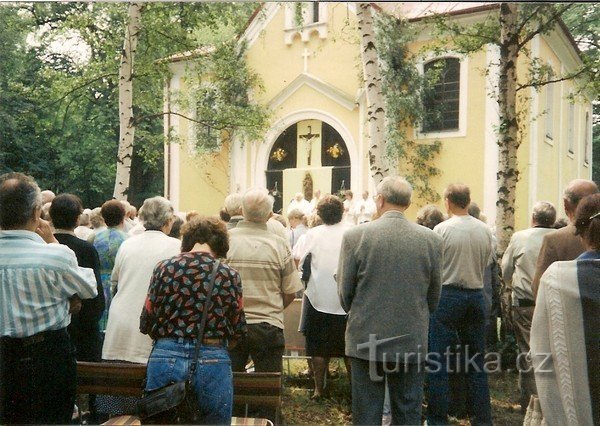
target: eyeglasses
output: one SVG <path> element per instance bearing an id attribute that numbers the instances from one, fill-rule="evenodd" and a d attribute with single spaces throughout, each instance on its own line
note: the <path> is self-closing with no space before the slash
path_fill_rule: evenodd
<path id="1" fill-rule="evenodd" d="M 591 216 L 589 218 L 590 221 L 598 217 L 600 217 L 600 211 Z"/>

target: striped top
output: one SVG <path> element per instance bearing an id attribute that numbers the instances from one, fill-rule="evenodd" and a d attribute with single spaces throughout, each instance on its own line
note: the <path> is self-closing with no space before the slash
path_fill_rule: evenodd
<path id="1" fill-rule="evenodd" d="M 236 228 L 229 230 L 230 241 L 227 262 L 230 266 L 239 272 L 243 285 L 244 310 L 247 324 L 268 323 L 283 330 L 283 294 L 291 294 L 295 293 L 303 288 L 299 275 L 292 258 L 289 243 L 283 238 L 268 231 L 267 225 L 242 221 L 237 224 Z"/>
<path id="2" fill-rule="evenodd" d="M 66 246 L 58 244 L 46 244 L 40 236 L 33 232 L 21 230 L 0 231 L 0 336 L 7 336 L 19 338 L 31 336 L 44 331 L 61 329 L 67 327 L 71 320 L 68 298 L 76 294 L 82 299 L 94 298 L 97 294 L 96 281 L 92 270 L 87 268 L 79 268 L 75 254 Z"/>

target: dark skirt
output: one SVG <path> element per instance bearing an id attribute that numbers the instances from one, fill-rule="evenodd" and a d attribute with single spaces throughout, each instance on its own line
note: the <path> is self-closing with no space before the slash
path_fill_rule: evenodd
<path id="1" fill-rule="evenodd" d="M 306 352 L 308 356 L 325 357 L 345 357 L 345 332 L 347 319 L 347 315 L 339 315 L 324 313 L 317 310 L 313 307 L 308 298 L 306 298 L 306 317 L 304 334 L 306 338 Z"/>

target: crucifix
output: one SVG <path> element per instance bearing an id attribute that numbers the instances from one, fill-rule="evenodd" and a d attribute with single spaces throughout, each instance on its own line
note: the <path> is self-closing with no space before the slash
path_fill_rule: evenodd
<path id="1" fill-rule="evenodd" d="M 308 133 L 303 135 L 299 135 L 299 138 L 304 139 L 305 141 L 308 145 L 308 156 L 307 163 L 310 167 L 311 163 L 312 149 L 312 139 L 320 136 L 320 134 L 314 133 L 312 133 L 312 126 L 308 125 Z"/>
<path id="2" fill-rule="evenodd" d="M 302 56 L 304 60 L 304 71 L 302 72 L 307 73 L 308 71 L 308 58 L 310 57 L 311 53 L 307 48 L 305 48 L 302 54 Z"/>

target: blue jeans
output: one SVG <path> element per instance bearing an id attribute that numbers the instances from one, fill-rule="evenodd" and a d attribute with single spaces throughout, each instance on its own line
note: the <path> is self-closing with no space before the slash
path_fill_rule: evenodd
<path id="1" fill-rule="evenodd" d="M 206 424 L 231 424 L 233 396 L 233 382 L 230 358 L 226 346 L 210 346 L 202 345 L 193 382 L 198 398 L 199 407 L 202 414 L 202 422 Z M 173 382 L 184 381 L 187 377 L 194 353 L 195 343 L 189 339 L 163 338 L 156 341 L 148 361 L 146 391 L 154 390 Z"/>
<path id="2" fill-rule="evenodd" d="M 485 344 L 485 328 L 486 314 L 483 290 L 470 290 L 447 286 L 443 286 L 439 306 L 431 316 L 429 332 L 429 349 L 428 360 L 432 361 L 429 366 L 428 381 L 428 408 L 427 421 L 429 425 L 447 424 L 450 395 L 448 373 L 459 371 L 466 372 L 468 385 L 467 398 L 467 405 L 472 425 L 492 424 L 490 396 L 486 372 L 484 368 Z M 455 347 L 457 339 L 465 349 L 466 355 L 462 357 L 460 363 L 448 362 L 452 357 L 448 355 Z"/>

